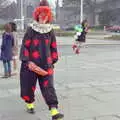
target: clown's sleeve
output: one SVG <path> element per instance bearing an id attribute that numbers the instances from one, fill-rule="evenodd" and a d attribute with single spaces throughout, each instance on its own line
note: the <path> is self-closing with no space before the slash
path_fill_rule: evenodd
<path id="1" fill-rule="evenodd" d="M 30 48 L 32 36 L 31 33 L 32 29 L 30 28 L 28 28 L 26 32 L 22 41 L 22 43 L 20 51 L 20 60 L 23 61 L 28 62 L 29 60 L 30 52 Z"/>
<path id="2" fill-rule="evenodd" d="M 51 32 L 51 43 L 50 47 L 51 53 L 51 57 L 54 65 L 58 60 L 58 55 L 57 46 L 55 34 L 53 29 Z"/>

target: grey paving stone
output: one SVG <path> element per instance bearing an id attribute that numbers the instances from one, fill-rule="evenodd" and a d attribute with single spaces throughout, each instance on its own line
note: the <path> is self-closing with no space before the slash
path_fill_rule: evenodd
<path id="1" fill-rule="evenodd" d="M 86 48 L 81 49 L 81 53 L 79 56 L 72 53 L 71 46 L 67 45 L 60 46 L 61 56 L 60 61 L 56 64 L 55 71 L 55 80 L 54 80 L 59 100 L 59 105 L 60 111 L 65 114 L 64 120 L 112 120 L 118 120 L 117 116 L 111 116 L 114 115 L 120 114 L 120 92 L 119 94 L 120 86 L 120 72 L 120 66 L 119 62 L 120 58 L 119 50 L 120 52 L 120 47 L 115 45 L 113 46 L 90 46 Z M 1 112 L 0 120 L 46 120 L 50 119 L 49 112 L 47 107 L 38 89 L 37 88 L 36 95 L 36 114 L 32 116 L 27 114 L 26 115 L 24 103 L 20 98 L 19 89 L 19 75 L 6 79 L 0 79 L 0 114 Z M 0 69 L 0 73 L 2 73 L 4 69 Z M 2 63 L 0 63 L 0 67 L 2 68 Z M 99 116 L 106 116 L 104 117 L 97 117 Z"/>
<path id="2" fill-rule="evenodd" d="M 119 118 L 112 116 L 107 116 L 103 117 L 100 117 L 95 120 L 120 120 L 120 118 Z"/>

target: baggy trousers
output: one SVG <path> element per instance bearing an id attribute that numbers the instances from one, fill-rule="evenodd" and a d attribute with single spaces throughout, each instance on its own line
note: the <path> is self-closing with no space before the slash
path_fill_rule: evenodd
<path id="1" fill-rule="evenodd" d="M 21 95 L 22 99 L 23 99 L 26 101 L 24 102 L 31 103 L 35 101 L 35 96 L 34 94 L 36 86 L 37 80 L 38 80 L 41 91 L 42 94 L 44 99 L 45 99 L 46 104 L 48 105 L 49 109 L 52 107 L 56 107 L 57 109 L 58 102 L 54 86 L 53 85 L 53 74 L 48 75 L 43 77 L 44 76 L 40 76 L 33 72 L 29 70 L 26 64 L 27 63 L 22 62 L 21 66 L 20 75 L 20 79 Z"/>

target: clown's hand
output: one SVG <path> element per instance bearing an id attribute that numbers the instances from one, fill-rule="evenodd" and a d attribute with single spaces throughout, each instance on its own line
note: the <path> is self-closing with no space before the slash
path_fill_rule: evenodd
<path id="1" fill-rule="evenodd" d="M 30 69 L 31 71 L 35 69 L 34 68 L 35 64 L 31 61 L 29 61 L 28 64 L 29 71 Z"/>
<path id="2" fill-rule="evenodd" d="M 29 61 L 31 62 L 28 62 L 28 66 L 29 70 L 30 70 L 38 74 L 39 75 L 44 76 L 48 75 L 48 72 L 38 66 L 33 62 Z"/>

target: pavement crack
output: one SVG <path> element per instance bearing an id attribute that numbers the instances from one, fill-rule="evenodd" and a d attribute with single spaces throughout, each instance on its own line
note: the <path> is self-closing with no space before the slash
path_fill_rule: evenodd
<path id="1" fill-rule="evenodd" d="M 96 89 L 97 90 L 101 92 L 109 92 L 101 88 L 96 87 L 98 86 L 90 85 L 91 87 Z"/>
<path id="2" fill-rule="evenodd" d="M 118 115 L 114 115 L 115 117 L 120 119 L 120 116 Z"/>
<path id="3" fill-rule="evenodd" d="M 99 99 L 94 96 L 90 95 L 85 95 L 87 96 L 98 102 L 106 102 Z"/>

